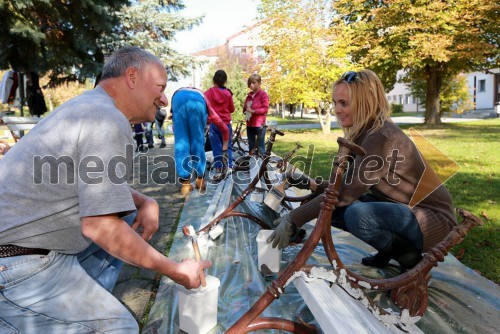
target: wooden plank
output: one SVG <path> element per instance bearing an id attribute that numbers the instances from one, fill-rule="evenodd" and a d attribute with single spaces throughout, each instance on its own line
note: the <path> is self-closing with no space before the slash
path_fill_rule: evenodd
<path id="1" fill-rule="evenodd" d="M 37 124 L 14 124 L 8 123 L 7 126 L 8 127 L 10 131 L 24 131 L 33 129 L 33 127 Z"/>
<path id="2" fill-rule="evenodd" d="M 199 228 L 202 229 L 225 210 L 226 210 L 230 203 L 231 196 L 234 183 L 231 176 L 229 176 L 219 183 L 210 201 L 210 203 L 202 219 L 202 224 Z M 214 236 L 218 234 L 218 232 L 214 232 Z"/>
<path id="3" fill-rule="evenodd" d="M 38 117 L 2 117 L 3 122 L 7 124 L 35 124 L 39 122 L 42 118 Z"/>
<path id="4" fill-rule="evenodd" d="M 387 327 L 383 324 L 359 301 L 353 298 L 349 295 L 340 287 L 334 283 L 331 288 L 328 283 L 321 279 L 317 279 L 306 282 L 302 277 L 298 277 L 293 280 L 294 284 L 322 329 L 324 333 L 341 334 L 347 333 L 370 334 L 403 333 L 403 331 L 399 331 L 395 326 Z M 414 324 L 412 327 L 412 333 L 423 333 Z"/>

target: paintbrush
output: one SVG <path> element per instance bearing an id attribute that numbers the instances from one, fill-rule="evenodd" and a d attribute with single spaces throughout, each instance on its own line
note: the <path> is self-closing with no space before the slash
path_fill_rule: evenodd
<path id="1" fill-rule="evenodd" d="M 194 229 L 191 225 L 189 225 L 183 227 L 183 231 L 184 235 L 191 238 L 192 244 L 194 250 L 195 256 L 196 261 L 200 261 L 201 257 L 199 249 L 198 244 L 196 233 Z M 204 270 L 200 270 L 200 274 L 201 286 L 206 288 L 206 284 L 205 275 L 203 271 Z"/>
<path id="2" fill-rule="evenodd" d="M 284 189 L 286 184 L 288 181 L 286 178 L 285 181 L 277 186 L 273 186 L 269 191 L 266 196 L 264 200 L 264 204 L 268 205 L 267 206 L 275 211 L 278 211 L 279 206 L 284 198 L 285 197 L 285 193 Z"/>

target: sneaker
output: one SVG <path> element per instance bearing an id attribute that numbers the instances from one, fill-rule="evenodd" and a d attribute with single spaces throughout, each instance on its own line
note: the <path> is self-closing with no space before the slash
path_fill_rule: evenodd
<path id="1" fill-rule="evenodd" d="M 162 148 L 166 147 L 166 143 L 161 143 L 159 147 Z"/>
<path id="2" fill-rule="evenodd" d="M 204 179 L 202 178 L 197 178 L 195 181 L 195 185 L 197 189 L 201 190 L 205 190 L 206 188 L 206 183 Z"/>
<path id="3" fill-rule="evenodd" d="M 154 144 L 148 144 L 148 148 L 154 148 Z"/>
<path id="4" fill-rule="evenodd" d="M 185 196 L 189 194 L 194 188 L 190 182 L 191 181 L 183 181 L 181 185 L 181 189 L 180 192 L 182 196 Z"/>

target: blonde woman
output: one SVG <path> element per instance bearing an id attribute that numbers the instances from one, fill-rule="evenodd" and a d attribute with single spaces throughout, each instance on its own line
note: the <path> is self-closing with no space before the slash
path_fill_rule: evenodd
<path id="1" fill-rule="evenodd" d="M 422 259 L 421 253 L 426 251 L 444 238 L 457 223 L 452 206 L 452 198 L 437 176 L 422 158 L 413 142 L 390 119 L 390 105 L 387 101 L 382 83 L 375 73 L 369 70 L 363 70 L 358 72 L 347 72 L 334 83 L 332 97 L 338 123 L 343 130 L 346 138 L 364 148 L 368 153 L 364 156 L 353 156 L 339 192 L 339 202 L 332 218 L 332 225 L 348 231 L 360 239 L 374 247 L 379 253 L 362 259 L 364 265 L 381 267 L 386 266 L 391 259 L 397 260 L 403 269 L 410 269 Z M 300 226 L 318 216 L 322 195 L 276 220 L 277 229 L 267 241 L 280 248 L 286 247 L 291 237 Z"/>

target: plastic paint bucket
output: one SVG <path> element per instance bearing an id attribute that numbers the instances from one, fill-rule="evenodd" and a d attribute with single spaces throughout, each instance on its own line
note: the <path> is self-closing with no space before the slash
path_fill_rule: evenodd
<path id="1" fill-rule="evenodd" d="M 206 334 L 217 325 L 218 293 L 219 292 L 220 280 L 214 276 L 206 275 L 206 287 L 201 287 L 189 290 L 178 284 L 176 284 L 178 291 L 179 302 L 178 306 L 179 316 L 179 328 L 189 334 Z"/>
<path id="2" fill-rule="evenodd" d="M 273 232 L 273 230 L 260 230 L 256 238 L 257 243 L 258 247 L 258 269 L 261 270 L 261 265 L 266 264 L 272 272 L 276 273 L 280 271 L 281 254 L 281 250 L 278 249 L 278 247 L 272 249 L 272 243 L 267 243 L 267 239 Z"/>

